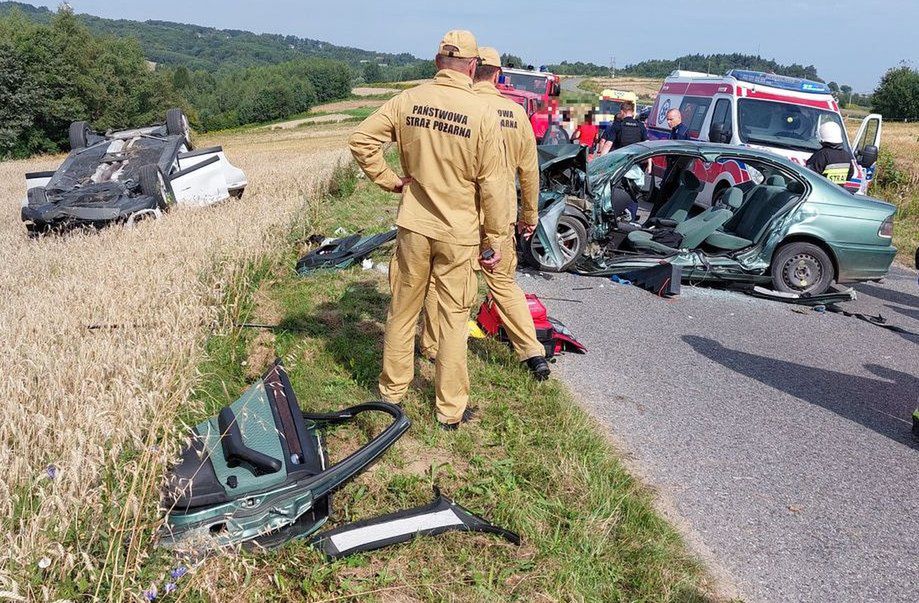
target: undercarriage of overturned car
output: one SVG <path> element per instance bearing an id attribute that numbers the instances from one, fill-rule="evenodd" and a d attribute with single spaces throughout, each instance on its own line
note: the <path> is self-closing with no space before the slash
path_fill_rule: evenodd
<path id="1" fill-rule="evenodd" d="M 542 271 L 571 271 L 583 275 L 611 276 L 668 263 L 680 268 L 683 282 L 768 285 L 779 292 L 808 295 L 822 294 L 834 283 L 879 280 L 886 275 L 897 250 L 891 245 L 894 205 L 866 197 L 853 195 L 819 175 L 765 150 L 680 140 L 635 144 L 589 161 L 586 149 L 575 145 L 539 146 L 541 179 L 540 220 L 535 235 L 520 245 L 528 264 Z"/>
<path id="2" fill-rule="evenodd" d="M 132 224 L 139 219 L 159 216 L 175 205 L 204 206 L 242 195 L 247 183 L 246 175 L 227 160 L 221 147 L 193 150 L 189 123 L 183 112 L 176 108 L 167 112 L 164 124 L 100 134 L 91 130 L 85 121 L 71 123 L 69 134 L 71 152 L 56 171 L 26 173 L 27 196 L 21 208 L 21 217 L 29 233 L 35 235 L 50 232 L 60 232 L 81 227 L 97 228 L 114 223 Z"/>

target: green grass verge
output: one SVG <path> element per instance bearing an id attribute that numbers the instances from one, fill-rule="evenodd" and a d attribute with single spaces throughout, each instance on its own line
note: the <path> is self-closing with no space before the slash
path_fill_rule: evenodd
<path id="1" fill-rule="evenodd" d="M 518 548 L 487 535 L 447 534 L 329 564 L 301 543 L 293 542 L 274 552 L 221 557 L 218 571 L 198 570 L 181 589 L 182 597 L 193 600 L 216 597 L 238 600 L 479 600 L 706 601 L 705 576 L 674 531 L 653 509 L 649 492 L 625 471 L 600 430 L 556 380 L 537 385 L 506 347 L 494 341 L 472 340 L 470 358 L 473 397 L 481 418 L 453 433 L 438 429 L 433 416 L 433 368 L 420 360 L 415 383 L 403 405 L 414 423 L 411 429 L 372 469 L 342 489 L 333 499 L 333 522 L 357 520 L 429 502 L 434 484 L 466 507 L 523 536 L 524 544 Z M 254 267 L 249 302 L 240 304 L 237 320 L 253 319 L 282 326 L 272 331 L 232 331 L 209 340 L 203 382 L 190 420 L 201 420 L 232 400 L 277 355 L 283 358 L 304 409 L 330 410 L 374 399 L 382 352 L 382 332 L 388 300 L 386 278 L 378 269 L 317 273 L 302 279 L 292 269 L 308 231 L 292 232 L 290 251 L 273 260 L 271 268 Z M 396 199 L 360 178 L 351 166 L 339 172 L 319 216 L 320 230 L 383 231 L 393 223 Z M 328 439 L 333 458 L 339 458 L 361 444 L 381 424 L 366 420 L 355 427 L 332 430 Z M 384 266 L 388 258 L 384 251 L 374 259 Z"/>
<path id="2" fill-rule="evenodd" d="M 898 250 L 898 260 L 910 266 L 914 265 L 915 252 L 919 244 L 919 174 L 913 172 L 886 149 L 882 149 L 877 166 L 877 177 L 868 195 L 884 200 L 897 206 L 894 230 L 894 244 Z"/>

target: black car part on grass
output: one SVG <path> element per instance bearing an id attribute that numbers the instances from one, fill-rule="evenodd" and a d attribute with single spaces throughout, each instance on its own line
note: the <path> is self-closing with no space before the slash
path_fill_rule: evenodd
<path id="1" fill-rule="evenodd" d="M 193 429 L 190 444 L 183 450 L 181 462 L 173 468 L 167 480 L 163 503 L 168 515 L 160 536 L 162 546 L 185 550 L 206 550 L 222 546 L 250 543 L 266 547 L 278 546 L 289 539 L 311 535 L 327 521 L 330 509 L 329 497 L 332 492 L 356 476 L 376 460 L 410 428 L 410 421 L 398 406 L 382 402 L 370 402 L 332 413 L 306 413 L 301 410 L 282 362 L 278 359 L 264 376 L 251 386 L 231 405 Z M 320 427 L 350 422 L 360 415 L 368 412 L 381 412 L 391 417 L 391 424 L 364 446 L 331 467 Z"/>
<path id="2" fill-rule="evenodd" d="M 314 271 L 324 269 L 344 269 L 362 260 L 383 245 L 394 240 L 397 234 L 397 228 L 383 233 L 363 237 L 359 234 L 333 240 L 308 253 L 297 262 L 296 269 L 300 275 L 307 275 Z"/>
<path id="3" fill-rule="evenodd" d="M 521 540 L 518 534 L 494 525 L 446 497 L 435 487 L 433 501 L 426 505 L 344 525 L 314 536 L 310 541 L 313 546 L 324 553 L 331 559 L 345 557 L 352 554 L 371 551 L 395 544 L 408 542 L 418 535 L 435 535 L 450 531 L 481 532 L 495 534 L 504 538 L 515 545 L 519 545 Z"/>

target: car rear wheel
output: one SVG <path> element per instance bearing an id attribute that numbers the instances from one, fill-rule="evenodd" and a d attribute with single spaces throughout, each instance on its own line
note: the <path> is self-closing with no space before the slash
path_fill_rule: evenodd
<path id="1" fill-rule="evenodd" d="M 771 273 L 774 289 L 784 292 L 790 293 L 818 295 L 824 293 L 829 287 L 834 277 L 834 269 L 832 261 L 825 251 L 816 245 L 804 242 L 792 242 L 779 248 L 773 258 Z"/>
<path id="2" fill-rule="evenodd" d="M 146 165 L 141 167 L 139 174 L 139 181 L 141 192 L 145 195 L 152 197 L 156 200 L 158 209 L 167 209 L 173 202 L 173 196 L 172 191 L 163 173 L 157 165 Z"/>
<path id="3" fill-rule="evenodd" d="M 183 136 L 189 149 L 192 149 L 191 140 L 191 131 L 189 122 L 187 117 L 181 109 L 177 108 L 173 108 L 168 111 L 166 117 L 167 133 L 170 135 L 176 135 Z"/>
<path id="4" fill-rule="evenodd" d="M 561 272 L 566 270 L 574 264 L 582 254 L 587 244 L 587 231 L 583 223 L 575 217 L 564 215 L 559 219 L 557 230 L 557 240 L 562 253 L 562 266 L 557 268 L 550 254 L 538 237 L 534 234 L 524 245 L 524 254 L 530 265 L 542 271 L 553 272 Z"/>
<path id="5" fill-rule="evenodd" d="M 69 129 L 69 142 L 72 150 L 80 150 L 86 148 L 88 144 L 89 135 L 91 131 L 87 122 L 83 121 L 72 122 Z"/>

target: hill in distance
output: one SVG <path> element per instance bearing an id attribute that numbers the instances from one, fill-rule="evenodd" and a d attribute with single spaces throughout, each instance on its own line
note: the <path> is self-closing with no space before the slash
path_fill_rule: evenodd
<path id="1" fill-rule="evenodd" d="M 415 64 L 421 60 L 407 53 L 391 54 L 335 45 L 318 40 L 273 34 L 259 34 L 238 30 L 222 30 L 209 27 L 163 21 L 137 21 L 108 19 L 80 13 L 79 18 L 93 33 L 136 38 L 149 61 L 171 65 L 182 65 L 192 70 L 215 70 L 221 67 L 249 67 L 283 62 L 306 57 L 339 60 L 353 66 L 366 62 L 375 62 L 395 66 Z M 55 12 L 45 8 L 19 2 L 3 1 L 0 5 L 0 17 L 17 8 L 33 21 L 49 22 Z"/>

